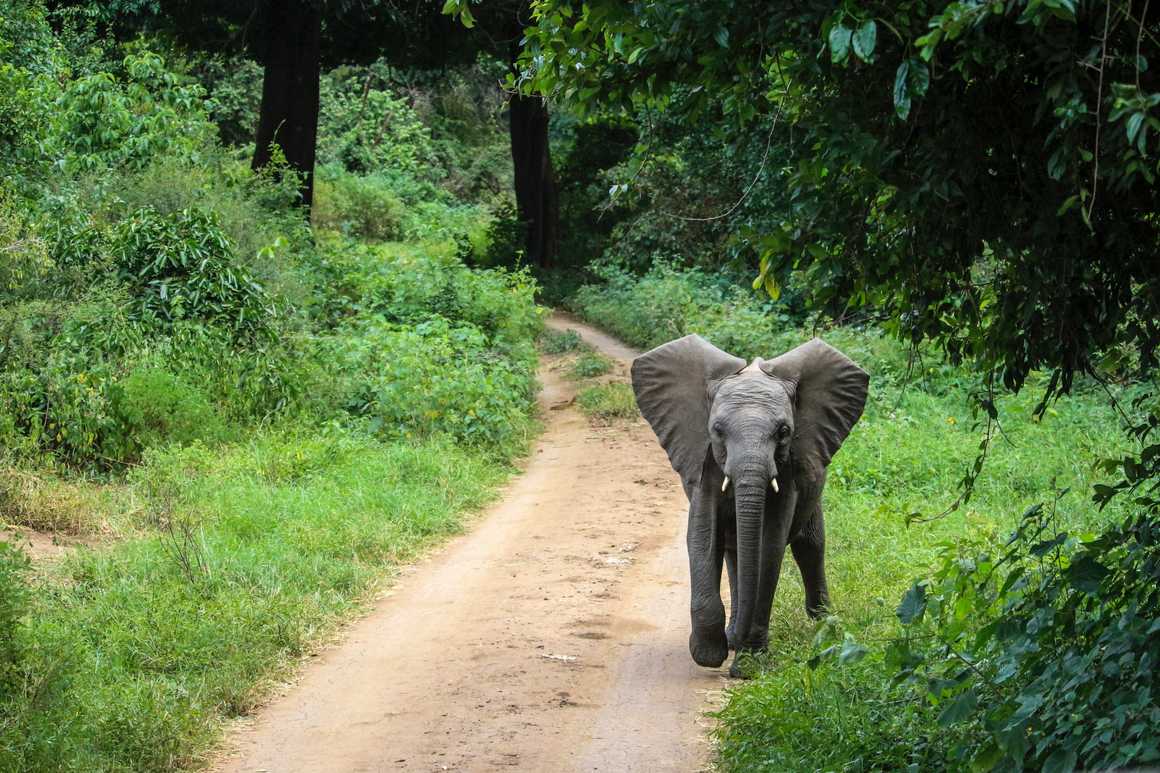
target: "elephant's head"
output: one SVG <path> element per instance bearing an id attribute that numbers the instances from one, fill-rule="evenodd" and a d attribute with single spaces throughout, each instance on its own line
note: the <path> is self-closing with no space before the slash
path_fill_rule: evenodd
<path id="1" fill-rule="evenodd" d="M 845 355 L 816 338 L 772 360 L 757 359 L 750 365 L 693 335 L 663 345 L 634 360 L 632 371 L 633 385 L 639 408 L 658 436 L 695 507 L 715 518 L 717 503 L 729 487 L 733 491 L 736 514 L 738 588 L 736 630 L 743 638 L 750 630 L 755 610 L 767 497 L 780 497 L 787 506 L 770 509 L 786 520 L 794 518 L 792 503 L 819 495 L 825 468 L 863 411 L 869 376 Z M 712 563 L 715 537 L 690 541 L 690 558 L 696 586 L 699 562 Z M 725 659 L 717 647 L 711 657 L 693 652 L 698 661 Z M 784 541 L 789 522 L 772 531 Z M 716 523 L 703 526 L 706 534 L 716 535 Z M 719 563 L 715 578 L 705 582 L 719 582 Z M 784 542 L 774 548 L 784 553 Z"/>

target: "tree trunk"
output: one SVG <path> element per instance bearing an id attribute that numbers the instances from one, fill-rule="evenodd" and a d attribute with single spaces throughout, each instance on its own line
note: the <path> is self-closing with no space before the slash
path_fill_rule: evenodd
<path id="1" fill-rule="evenodd" d="M 321 24 L 321 8 L 308 0 L 290 0 L 284 3 L 271 3 L 266 17 L 263 92 L 252 167 L 258 171 L 271 161 L 271 145 L 278 145 L 290 167 L 301 175 L 300 191 L 303 205 L 309 211 L 312 199 L 319 103 Z"/>
<path id="2" fill-rule="evenodd" d="M 510 136 L 513 162 L 515 191 L 519 216 L 526 228 L 526 260 L 548 269 L 554 265 L 558 249 L 558 224 L 559 214 L 558 197 L 552 165 L 548 137 L 549 114 L 543 98 L 518 94 L 510 100 Z"/>

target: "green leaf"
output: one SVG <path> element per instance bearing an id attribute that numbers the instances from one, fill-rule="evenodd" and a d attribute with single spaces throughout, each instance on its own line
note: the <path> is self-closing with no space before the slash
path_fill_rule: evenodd
<path id="1" fill-rule="evenodd" d="M 851 634 L 846 633 L 844 639 L 838 658 L 840 664 L 854 663 L 863 658 L 868 652 L 867 648 L 857 643 Z"/>
<path id="2" fill-rule="evenodd" d="M 974 688 L 967 690 L 958 696 L 947 705 L 939 715 L 937 721 L 939 726 L 946 727 L 961 721 L 966 718 L 976 709 L 978 702 Z"/>
<path id="3" fill-rule="evenodd" d="M 1093 595 L 1098 592 L 1102 581 L 1109 573 L 1107 568 L 1092 556 L 1088 555 L 1081 555 L 1070 564 L 1066 571 L 1066 576 L 1073 586 L 1082 592 Z"/>
<path id="4" fill-rule="evenodd" d="M 908 78 L 910 66 L 909 59 L 900 64 L 896 72 L 893 94 L 893 98 L 896 115 L 904 121 L 908 118 L 911 107 L 911 100 L 908 85 Z"/>
<path id="5" fill-rule="evenodd" d="M 926 587 L 917 580 L 904 595 L 896 611 L 897 616 L 903 625 L 908 625 L 920 619 L 926 609 Z"/>
<path id="6" fill-rule="evenodd" d="M 727 48 L 729 41 L 729 32 L 727 28 L 723 27 L 719 27 L 713 37 L 721 48 Z"/>
<path id="7" fill-rule="evenodd" d="M 873 55 L 876 46 L 877 26 L 875 20 L 868 20 L 861 25 L 853 35 L 852 42 L 855 55 L 863 61 L 869 62 Z"/>
<path id="8" fill-rule="evenodd" d="M 474 27 L 475 23 L 474 17 L 473 17 L 467 4 L 461 4 L 461 20 L 464 26 L 470 29 Z"/>
<path id="9" fill-rule="evenodd" d="M 834 25 L 831 29 L 829 35 L 829 45 L 831 52 L 832 61 L 836 64 L 843 63 L 848 57 L 853 32 L 850 28 L 843 25 Z"/>
<path id="10" fill-rule="evenodd" d="M 911 95 L 920 97 L 925 95 L 928 91 L 930 80 L 930 76 L 929 69 L 926 63 L 919 59 L 911 58 L 909 62 L 908 89 Z"/>
<path id="11" fill-rule="evenodd" d="M 1046 773 L 1070 773 L 1075 770 L 1077 763 L 1077 755 L 1075 750 L 1059 748 L 1054 751 L 1045 761 L 1042 770 Z"/>
<path id="12" fill-rule="evenodd" d="M 1142 112 L 1132 113 L 1126 124 L 1127 139 L 1129 144 L 1134 144 L 1137 136 L 1146 118 L 1146 114 Z"/>
<path id="13" fill-rule="evenodd" d="M 1057 535 L 1051 539 L 1038 542 L 1029 548 L 1029 553 L 1033 556 L 1040 557 L 1051 551 L 1051 550 L 1060 546 L 1065 542 L 1068 536 L 1068 532 L 1064 531 Z"/>

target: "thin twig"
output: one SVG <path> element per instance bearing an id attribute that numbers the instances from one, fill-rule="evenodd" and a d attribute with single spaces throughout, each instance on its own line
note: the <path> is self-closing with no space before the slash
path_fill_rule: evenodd
<path id="1" fill-rule="evenodd" d="M 1107 51 L 1107 40 L 1109 31 L 1111 12 L 1111 2 L 1106 4 L 1105 25 L 1100 49 L 1099 76 L 1095 108 L 1096 116 L 1096 123 L 1095 144 L 1093 158 L 1093 169 L 1091 199 L 1085 215 L 1085 219 L 1090 227 L 1091 219 L 1097 197 L 1100 147 L 1100 137 L 1102 126 L 1102 91 Z"/>
<path id="2" fill-rule="evenodd" d="M 1144 21 L 1147 18 L 1148 8 L 1150 0 L 1145 0 L 1140 19 L 1137 37 L 1136 46 L 1135 73 L 1137 92 L 1141 92 L 1140 77 L 1141 43 L 1145 28 Z"/>

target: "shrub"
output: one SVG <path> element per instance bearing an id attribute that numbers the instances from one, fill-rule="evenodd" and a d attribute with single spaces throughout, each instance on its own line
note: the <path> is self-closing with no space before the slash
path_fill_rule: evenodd
<path id="1" fill-rule="evenodd" d="M 582 389 L 577 396 L 577 401 L 582 411 L 588 416 L 606 420 L 616 418 L 633 418 L 639 414 L 632 389 L 628 384 L 620 382 L 613 382 L 605 384 L 599 384 Z"/>
<path id="2" fill-rule="evenodd" d="M 270 296 L 239 263 L 215 216 L 199 210 L 185 210 L 166 216 L 149 209 L 141 209 L 117 226 L 110 240 L 119 276 L 133 294 L 138 318 L 151 323 L 171 324 L 182 319 L 200 320 L 228 328 L 241 338 L 250 339 L 268 336 L 277 311 Z"/>
<path id="3" fill-rule="evenodd" d="M 365 174 L 387 169 L 418 177 L 429 175 L 438 168 L 429 132 L 405 100 L 395 95 L 388 87 L 364 88 L 370 83 L 349 68 L 340 68 L 326 75 L 322 82 L 321 112 L 319 117 L 318 160 L 320 164 L 336 164 L 348 171 Z"/>
<path id="4" fill-rule="evenodd" d="M 9 303 L 44 296 L 52 279 L 54 264 L 48 254 L 45 242 L 34 232 L 0 191 L 0 298 Z"/>
<path id="5" fill-rule="evenodd" d="M 58 154 L 64 167 L 73 171 L 83 171 L 118 165 L 141 166 L 159 155 L 170 154 L 191 158 L 208 143 L 214 131 L 204 108 L 204 93 L 200 86 L 184 82 L 166 67 L 164 60 L 156 53 L 143 51 L 127 56 L 124 61 L 125 81 L 105 71 L 86 74 L 65 84 L 56 100 L 49 132 L 43 146 L 50 152 Z"/>
<path id="6" fill-rule="evenodd" d="M 294 251 L 305 251 L 309 243 L 307 228 L 299 213 L 292 208 L 299 195 L 293 175 L 280 175 L 269 169 L 257 174 L 250 170 L 248 160 L 232 157 L 218 149 L 207 149 L 195 163 L 175 156 L 160 156 L 141 169 L 127 170 L 115 175 L 103 173 L 100 180 L 82 178 L 71 192 L 66 206 L 83 211 L 95 201 L 99 204 L 97 219 L 112 221 L 126 220 L 140 209 L 150 209 L 165 217 L 176 217 L 184 210 L 211 212 L 241 265 L 252 271 L 265 286 L 285 284 L 288 270 L 294 262 L 284 249 L 266 261 L 263 250 L 280 241 Z"/>
<path id="7" fill-rule="evenodd" d="M 181 378 L 163 369 L 144 367 L 135 370 L 112 385 L 110 392 L 112 413 L 119 426 L 105 442 L 105 455 L 124 461 L 137 461 L 145 448 L 172 442 L 186 444 L 198 440 L 217 440 L 223 435 L 224 426 L 204 393 Z"/>
<path id="8" fill-rule="evenodd" d="M 365 419 L 370 430 L 382 438 L 448 436 L 468 444 L 512 452 L 524 446 L 528 435 L 526 418 L 534 399 L 533 359 L 513 360 L 488 346 L 488 337 L 473 325 L 434 318 L 408 328 L 373 319 L 359 321 L 320 341 L 319 358 L 328 365 L 330 378 L 339 385 L 334 399 L 349 413 Z"/>
<path id="9" fill-rule="evenodd" d="M 593 352 L 583 352 L 573 364 L 570 372 L 573 377 L 580 379 L 597 377 L 608 373 L 612 368 L 612 361 L 600 354 Z"/>
<path id="10" fill-rule="evenodd" d="M 384 178 L 373 176 L 359 176 L 332 169 L 317 176 L 315 204 L 311 211 L 314 227 L 334 230 L 346 235 L 381 241 L 398 240 L 402 235 L 402 223 L 405 216 L 404 206 Z"/>
<path id="11" fill-rule="evenodd" d="M 332 323 L 358 314 L 375 314 L 397 323 L 415 323 L 437 315 L 450 320 L 464 320 L 478 327 L 491 338 L 496 346 L 513 351 L 528 344 L 540 330 L 541 320 L 534 303 L 535 283 L 528 272 L 509 272 L 501 269 L 469 270 L 451 255 L 427 246 L 385 245 L 370 246 L 341 240 L 323 247 L 315 265 L 323 305 L 315 312 Z"/>
<path id="12" fill-rule="evenodd" d="M 577 331 L 570 329 L 561 331 L 546 329 L 540 338 L 540 346 L 547 354 L 563 354 L 574 351 L 585 346 L 581 337 Z"/>
<path id="13" fill-rule="evenodd" d="M 1017 531 L 1002 545 L 948 546 L 931 579 L 913 584 L 897 610 L 906 633 L 888 649 L 888 660 L 932 702 L 938 725 L 952 732 L 948 762 L 957 767 L 1057 770 L 1138 768 L 1160 762 L 1160 710 L 1157 699 L 1160 645 L 1160 522 L 1152 515 L 1133 515 L 1095 535 L 1076 536 L 1061 528 L 1054 512 L 1037 505 L 1028 509 Z"/>

